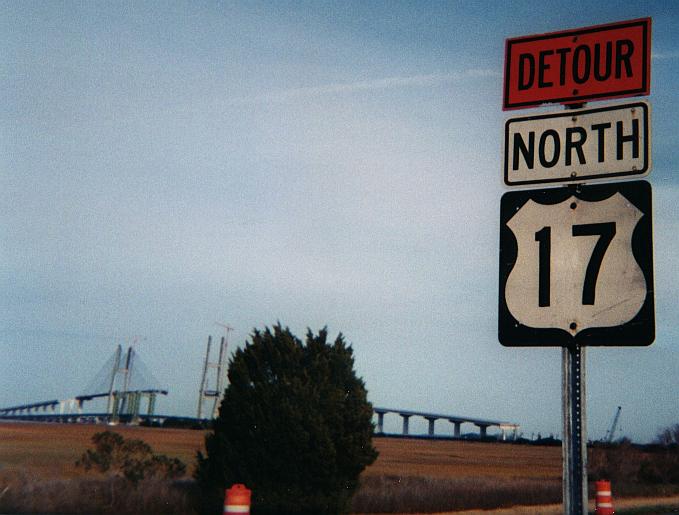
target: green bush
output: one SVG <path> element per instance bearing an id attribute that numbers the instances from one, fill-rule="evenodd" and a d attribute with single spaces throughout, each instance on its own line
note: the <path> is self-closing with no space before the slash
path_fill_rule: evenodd
<path id="1" fill-rule="evenodd" d="M 88 449 L 75 464 L 87 470 L 93 469 L 110 475 L 123 477 L 135 485 L 140 481 L 147 478 L 166 479 L 175 479 L 184 475 L 186 471 L 186 465 L 176 458 L 170 458 L 164 455 L 158 455 L 154 454 L 151 447 L 142 440 L 132 439 L 125 440 L 120 434 L 110 431 L 93 434 L 92 441 L 96 449 Z"/>
<path id="2" fill-rule="evenodd" d="M 287 329 L 279 324 L 262 332 L 255 330 L 245 348 L 237 351 L 229 364 L 229 382 L 213 430 L 206 438 L 206 455 L 199 453 L 195 477 L 202 490 L 205 503 L 201 511 L 218 513 L 222 505 L 224 489 L 235 483 L 243 483 L 253 491 L 252 513 L 290 513 L 337 514 L 347 512 L 361 472 L 376 459 L 377 453 L 372 444 L 372 410 L 363 381 L 355 375 L 352 348 L 346 345 L 341 334 L 331 344 L 327 340 L 327 330 L 323 329 L 316 335 L 308 331 L 305 345 Z"/>

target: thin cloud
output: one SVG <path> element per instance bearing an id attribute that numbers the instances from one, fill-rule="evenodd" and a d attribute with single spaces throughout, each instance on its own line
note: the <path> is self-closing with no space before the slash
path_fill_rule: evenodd
<path id="1" fill-rule="evenodd" d="M 659 52 L 653 51 L 651 57 L 655 60 L 668 60 L 675 59 L 679 58 L 679 51 Z"/>
<path id="2" fill-rule="evenodd" d="M 458 82 L 463 80 L 476 78 L 497 77 L 501 75 L 497 72 L 489 69 L 472 69 L 461 72 L 456 72 L 445 74 L 436 74 L 418 75 L 403 77 L 392 77 L 347 83 L 338 83 L 309 87 L 294 88 L 248 96 L 234 98 L 228 101 L 228 105 L 240 105 L 275 102 L 283 102 L 312 97 L 343 94 L 350 94 L 359 92 L 411 87 L 430 87 L 445 83 Z"/>

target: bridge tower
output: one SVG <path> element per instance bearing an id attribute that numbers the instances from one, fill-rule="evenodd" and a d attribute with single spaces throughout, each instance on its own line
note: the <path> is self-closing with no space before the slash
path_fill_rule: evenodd
<path id="1" fill-rule="evenodd" d="M 124 379 L 122 393 L 122 399 L 120 411 L 124 413 L 126 410 L 132 412 L 133 409 L 134 399 L 130 399 L 127 394 L 129 390 L 133 363 L 133 358 L 135 354 L 132 345 L 128 349 L 124 368 L 120 369 L 123 374 Z"/>
<path id="2" fill-rule="evenodd" d="M 140 403 L 140 397 L 139 392 L 130 392 L 130 385 L 134 360 L 136 354 L 132 345 L 129 346 L 124 359 L 124 364 L 121 363 L 123 357 L 122 352 L 122 347 L 119 343 L 114 356 L 114 361 L 109 384 L 107 413 L 115 424 L 118 420 L 120 415 L 131 415 L 134 422 L 138 418 Z M 115 382 L 118 377 L 118 383 Z M 119 388 L 115 388 L 117 384 Z"/>
<path id="3" fill-rule="evenodd" d="M 108 395 L 107 413 L 110 415 L 113 415 L 114 407 L 114 394 L 115 382 L 116 378 L 120 371 L 120 362 L 122 354 L 122 347 L 119 343 L 115 352 L 113 365 L 109 384 Z"/>
<path id="4" fill-rule="evenodd" d="M 226 352 L 228 344 L 228 335 L 232 328 L 222 324 L 218 324 L 223 326 L 226 330 L 226 336 L 221 338 L 218 355 L 218 359 L 215 363 L 210 361 L 210 356 L 212 336 L 208 336 L 207 348 L 206 352 L 197 408 L 197 419 L 203 418 L 203 407 L 207 403 L 208 410 L 205 411 L 205 415 L 215 419 L 218 415 L 219 403 L 223 394 Z M 213 388 L 209 387 L 214 384 Z"/>

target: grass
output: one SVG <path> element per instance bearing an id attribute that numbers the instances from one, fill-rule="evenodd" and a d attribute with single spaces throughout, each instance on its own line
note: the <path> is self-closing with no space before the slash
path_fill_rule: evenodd
<path id="1" fill-rule="evenodd" d="M 398 477 L 388 476 L 367 476 L 361 481 L 361 485 L 352 502 L 352 511 L 356 513 L 431 513 L 473 508 L 488 509 L 513 506 L 518 504 L 530 505 L 560 502 L 561 496 L 561 483 L 553 481 L 538 481 L 523 479 L 459 478 Z"/>
<path id="2" fill-rule="evenodd" d="M 618 515 L 656 515 L 672 513 L 679 513 L 679 504 L 669 504 L 667 505 L 658 505 L 641 507 L 637 508 L 615 510 Z"/>
<path id="3" fill-rule="evenodd" d="M 405 439 L 393 438 L 378 438 L 373 441 L 380 454 L 376 462 L 366 470 L 365 475 L 411 476 L 441 478 L 464 477 L 502 479 L 556 480 L 560 482 L 562 469 L 560 448 L 499 443 L 495 444 L 469 441 Z"/>
<path id="4" fill-rule="evenodd" d="M 196 451 L 204 449 L 204 431 L 125 426 L 85 425 L 72 424 L 0 422 L 0 470 L 28 470 L 31 475 L 44 479 L 59 479 L 80 477 L 83 473 L 74 466 L 75 462 L 91 444 L 91 438 L 95 433 L 111 429 L 119 433 L 125 438 L 141 439 L 151 445 L 156 453 L 182 460 L 188 467 L 188 475 L 192 474 Z"/>
<path id="5" fill-rule="evenodd" d="M 191 514 L 192 475 L 196 451 L 204 449 L 204 431 L 194 430 L 117 426 L 17 423 L 0 423 L 0 513 L 146 513 Z M 561 497 L 561 448 L 554 447 L 466 441 L 375 438 L 374 443 L 381 455 L 363 474 L 353 504 L 353 513 L 426 513 L 468 509 L 489 509 L 522 505 L 559 504 Z M 136 489 L 123 480 L 75 468 L 75 462 L 90 445 L 93 434 L 112 428 L 126 439 L 141 439 L 153 447 L 154 452 L 181 459 L 188 466 L 186 477 L 173 481 L 144 480 Z M 613 481 L 614 499 L 630 496 L 668 495 L 679 492 L 679 487 L 670 488 L 660 485 L 645 486 L 632 482 Z M 613 458 L 606 458 L 598 450 L 592 460 L 600 468 L 624 470 Z M 626 450 L 624 463 L 644 457 L 644 450 Z M 615 509 L 619 513 L 658 513 L 630 507 Z M 661 504 L 661 497 L 647 504 Z M 667 504 L 662 509 L 663 513 L 671 512 Z"/>
<path id="6" fill-rule="evenodd" d="M 151 445 L 157 453 L 181 459 L 189 468 L 187 476 L 180 481 L 163 481 L 145 480 L 135 489 L 125 480 L 85 471 L 74 466 L 76 461 L 90 445 L 93 434 L 112 428 L 108 426 L 92 425 L 26 423 L 0 423 L 0 513 L 123 513 L 134 514 L 143 513 L 192 514 L 190 495 L 193 482 L 190 478 L 197 451 L 203 448 L 203 432 L 156 428 L 118 426 L 113 429 L 125 437 L 142 439 Z"/>
<path id="7" fill-rule="evenodd" d="M 38 479 L 24 471 L 18 472 L 0 472 L 0 510 L 4 513 L 46 513 L 103 514 L 113 513 L 126 514 L 178 514 L 189 515 L 193 513 L 190 500 L 191 481 L 143 481 L 135 488 L 122 478 L 85 477 L 62 479 Z"/>

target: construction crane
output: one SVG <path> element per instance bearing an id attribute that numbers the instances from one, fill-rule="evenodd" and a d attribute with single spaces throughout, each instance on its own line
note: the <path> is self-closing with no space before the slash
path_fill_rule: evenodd
<path id="1" fill-rule="evenodd" d="M 621 406 L 618 406 L 612 424 L 610 428 L 607 432 L 604 438 L 604 443 L 612 443 L 614 437 L 615 431 L 617 427 L 621 411 Z"/>

